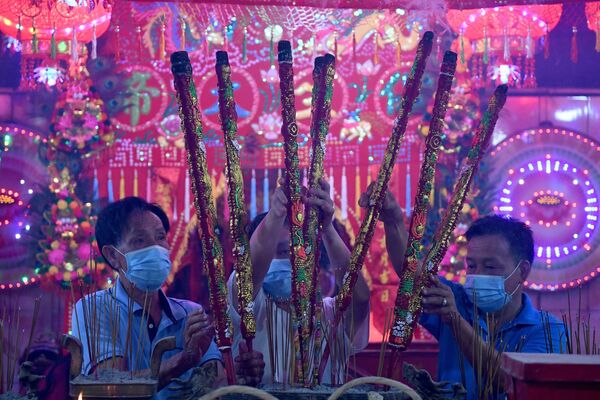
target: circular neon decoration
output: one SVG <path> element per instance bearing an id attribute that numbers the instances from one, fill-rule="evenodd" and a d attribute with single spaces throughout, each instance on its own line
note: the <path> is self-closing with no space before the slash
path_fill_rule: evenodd
<path id="1" fill-rule="evenodd" d="M 582 135 L 565 129 L 553 128 L 540 128 L 525 131 L 503 141 L 491 151 L 495 174 L 494 181 L 497 182 L 494 209 L 496 213 L 509 215 L 523 221 L 533 229 L 535 242 L 535 258 L 532 270 L 525 285 L 534 290 L 554 290 L 571 288 L 588 281 L 600 273 L 600 207 L 598 194 L 600 189 L 600 169 L 598 162 L 600 155 L 600 144 Z"/>

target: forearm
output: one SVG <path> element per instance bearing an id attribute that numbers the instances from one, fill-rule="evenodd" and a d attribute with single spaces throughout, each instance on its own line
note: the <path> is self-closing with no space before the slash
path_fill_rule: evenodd
<path id="1" fill-rule="evenodd" d="M 285 220 L 285 216 L 281 217 L 277 216 L 273 213 L 269 211 L 250 239 L 250 248 L 253 270 L 252 278 L 254 289 L 254 295 L 256 295 L 261 286 L 265 276 L 268 271 L 271 262 L 275 255 L 277 244 L 276 238 L 284 224 Z"/>
<path id="2" fill-rule="evenodd" d="M 352 313 L 351 318 L 346 318 L 346 332 L 350 338 L 356 331 L 356 327 L 366 318 L 368 318 L 368 314 L 370 297 L 370 291 L 361 271 L 353 291 L 351 307 L 352 307 Z"/>
<path id="3" fill-rule="evenodd" d="M 387 252 L 391 263 L 398 276 L 401 276 L 404 260 L 408 236 L 405 226 L 401 219 L 399 221 L 384 223 L 385 239 Z"/>
<path id="4" fill-rule="evenodd" d="M 350 251 L 339 235 L 331 223 L 328 226 L 323 229 L 321 237 L 331 265 L 335 272 L 336 284 L 341 287 L 343 276 L 349 264 L 351 255 Z"/>
<path id="5" fill-rule="evenodd" d="M 461 351 L 469 362 L 473 367 L 475 371 L 482 370 L 482 380 L 491 377 L 493 382 L 487 382 L 487 384 L 492 386 L 498 392 L 503 392 L 503 381 L 499 369 L 500 354 L 494 347 L 483 341 L 482 336 L 478 336 L 472 326 L 463 318 L 459 316 L 459 321 L 457 325 L 457 331 L 453 333 Z"/>

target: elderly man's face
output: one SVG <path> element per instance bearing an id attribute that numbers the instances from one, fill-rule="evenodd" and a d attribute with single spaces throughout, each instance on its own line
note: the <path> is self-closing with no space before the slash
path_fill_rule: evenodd
<path id="1" fill-rule="evenodd" d="M 526 275 L 524 271 L 515 271 L 521 261 L 516 261 L 510 250 L 510 246 L 507 240 L 503 237 L 499 235 L 486 235 L 472 238 L 467 245 L 467 274 L 472 275 L 492 275 L 508 277 L 505 283 L 505 289 L 507 293 L 512 293 L 524 280 Z"/>
<path id="2" fill-rule="evenodd" d="M 140 211 L 130 215 L 128 222 L 128 227 L 122 234 L 121 240 L 116 247 L 120 253 L 113 251 L 104 251 L 105 255 L 109 257 L 112 265 L 119 269 L 126 269 L 126 262 L 123 255 L 133 251 L 156 245 L 169 249 L 166 232 L 159 217 L 150 211 Z"/>

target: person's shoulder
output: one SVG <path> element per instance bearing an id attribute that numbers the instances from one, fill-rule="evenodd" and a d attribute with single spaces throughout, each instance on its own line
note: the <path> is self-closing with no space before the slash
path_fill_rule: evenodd
<path id="1" fill-rule="evenodd" d="M 199 304 L 189 300 L 175 298 L 171 297 L 167 297 L 168 300 L 172 307 L 178 307 L 183 310 L 187 313 L 191 313 L 203 307 Z M 177 310 L 173 310 L 174 312 Z"/>

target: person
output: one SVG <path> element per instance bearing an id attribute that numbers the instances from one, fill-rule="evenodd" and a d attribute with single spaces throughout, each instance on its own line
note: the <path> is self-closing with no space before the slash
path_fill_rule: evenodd
<path id="1" fill-rule="evenodd" d="M 167 297 L 161 289 L 170 271 L 171 265 L 167 235 L 169 231 L 169 221 L 163 210 L 158 206 L 136 197 L 128 197 L 109 205 L 99 213 L 95 231 L 98 246 L 108 265 L 118 272 L 118 278 L 113 287 L 93 293 L 77 301 L 72 318 L 73 334 L 80 339 L 83 345 L 83 357 L 82 374 L 86 375 L 103 367 L 114 367 L 143 375 L 148 373 L 153 345 L 162 338 L 174 336 L 176 340 L 176 349 L 163 354 L 158 380 L 158 399 L 171 398 L 182 386 L 181 382 L 191 382 L 192 372 L 201 367 L 210 381 L 202 384 L 211 388 L 225 384 L 225 377 L 221 354 L 215 343 L 213 324 L 201 305 L 187 301 Z M 262 354 L 255 352 L 243 352 L 236 360 L 237 371 L 247 375 L 237 377 L 247 384 L 259 383 L 263 370 Z"/>
<path id="2" fill-rule="evenodd" d="M 439 341 L 438 380 L 462 383 L 466 390 L 468 400 L 503 394 L 503 384 L 499 370 L 499 353 L 504 351 L 536 353 L 557 352 L 566 345 L 564 326 L 552 315 L 538 311 L 523 288 L 534 259 L 534 242 L 532 230 L 524 223 L 511 217 L 492 215 L 475 220 L 467 231 L 466 280 L 464 286 L 436 276 L 430 278 L 429 285 L 423 291 L 423 313 L 419 322 Z M 387 250 L 395 271 L 402 276 L 407 236 L 400 207 L 392 195 L 388 192 L 384 201 L 382 212 L 386 234 Z M 360 197 L 359 204 L 365 207 L 372 192 L 372 186 Z M 474 365 L 481 374 L 481 379 L 475 376 Z M 494 376 L 489 383 L 485 381 L 485 376 Z M 487 383 L 488 393 L 482 393 Z M 418 277 L 423 272 L 418 270 Z"/>
<path id="3" fill-rule="evenodd" d="M 68 398 L 69 390 L 69 379 L 70 355 L 66 351 L 62 349 L 55 335 L 47 332 L 39 335 L 33 342 L 31 346 L 22 354 L 20 361 L 20 371 L 19 375 L 20 393 L 23 396 L 29 394 L 40 400 L 61 400 Z"/>
<path id="4" fill-rule="evenodd" d="M 290 382 L 285 375 L 290 369 L 286 362 L 286 347 L 289 342 L 288 332 L 292 286 L 292 268 L 290 260 L 290 238 L 289 223 L 286 218 L 288 200 L 281 186 L 274 191 L 268 213 L 257 216 L 250 226 L 250 248 L 253 267 L 254 309 L 257 330 L 252 347 L 263 353 L 271 355 L 272 349 L 273 364 L 267 363 L 263 380 L 264 384 Z M 350 258 L 350 252 L 333 226 L 334 207 L 329 195 L 329 184 L 322 178 L 319 189 L 308 191 L 302 201 L 318 207 L 322 229 L 321 236 L 331 267 L 335 271 L 336 283 L 340 287 Z M 351 310 L 354 318 L 345 318 L 345 322 L 340 329 L 347 360 L 350 355 L 364 349 L 368 343 L 369 289 L 364 279 L 360 276 L 353 293 Z M 234 349 L 242 340 L 240 329 L 240 317 L 236 310 L 237 304 L 237 290 L 234 271 L 228 281 L 230 312 L 234 326 Z M 333 360 L 329 357 L 322 376 L 322 383 L 340 382 L 343 377 L 342 371 L 338 366 L 343 364 L 344 360 Z M 323 326 L 332 327 L 335 308 L 335 299 L 330 297 L 322 297 Z M 267 299 L 274 304 L 274 311 L 268 312 Z M 269 329 L 275 330 L 271 336 L 275 343 L 270 347 Z"/>

